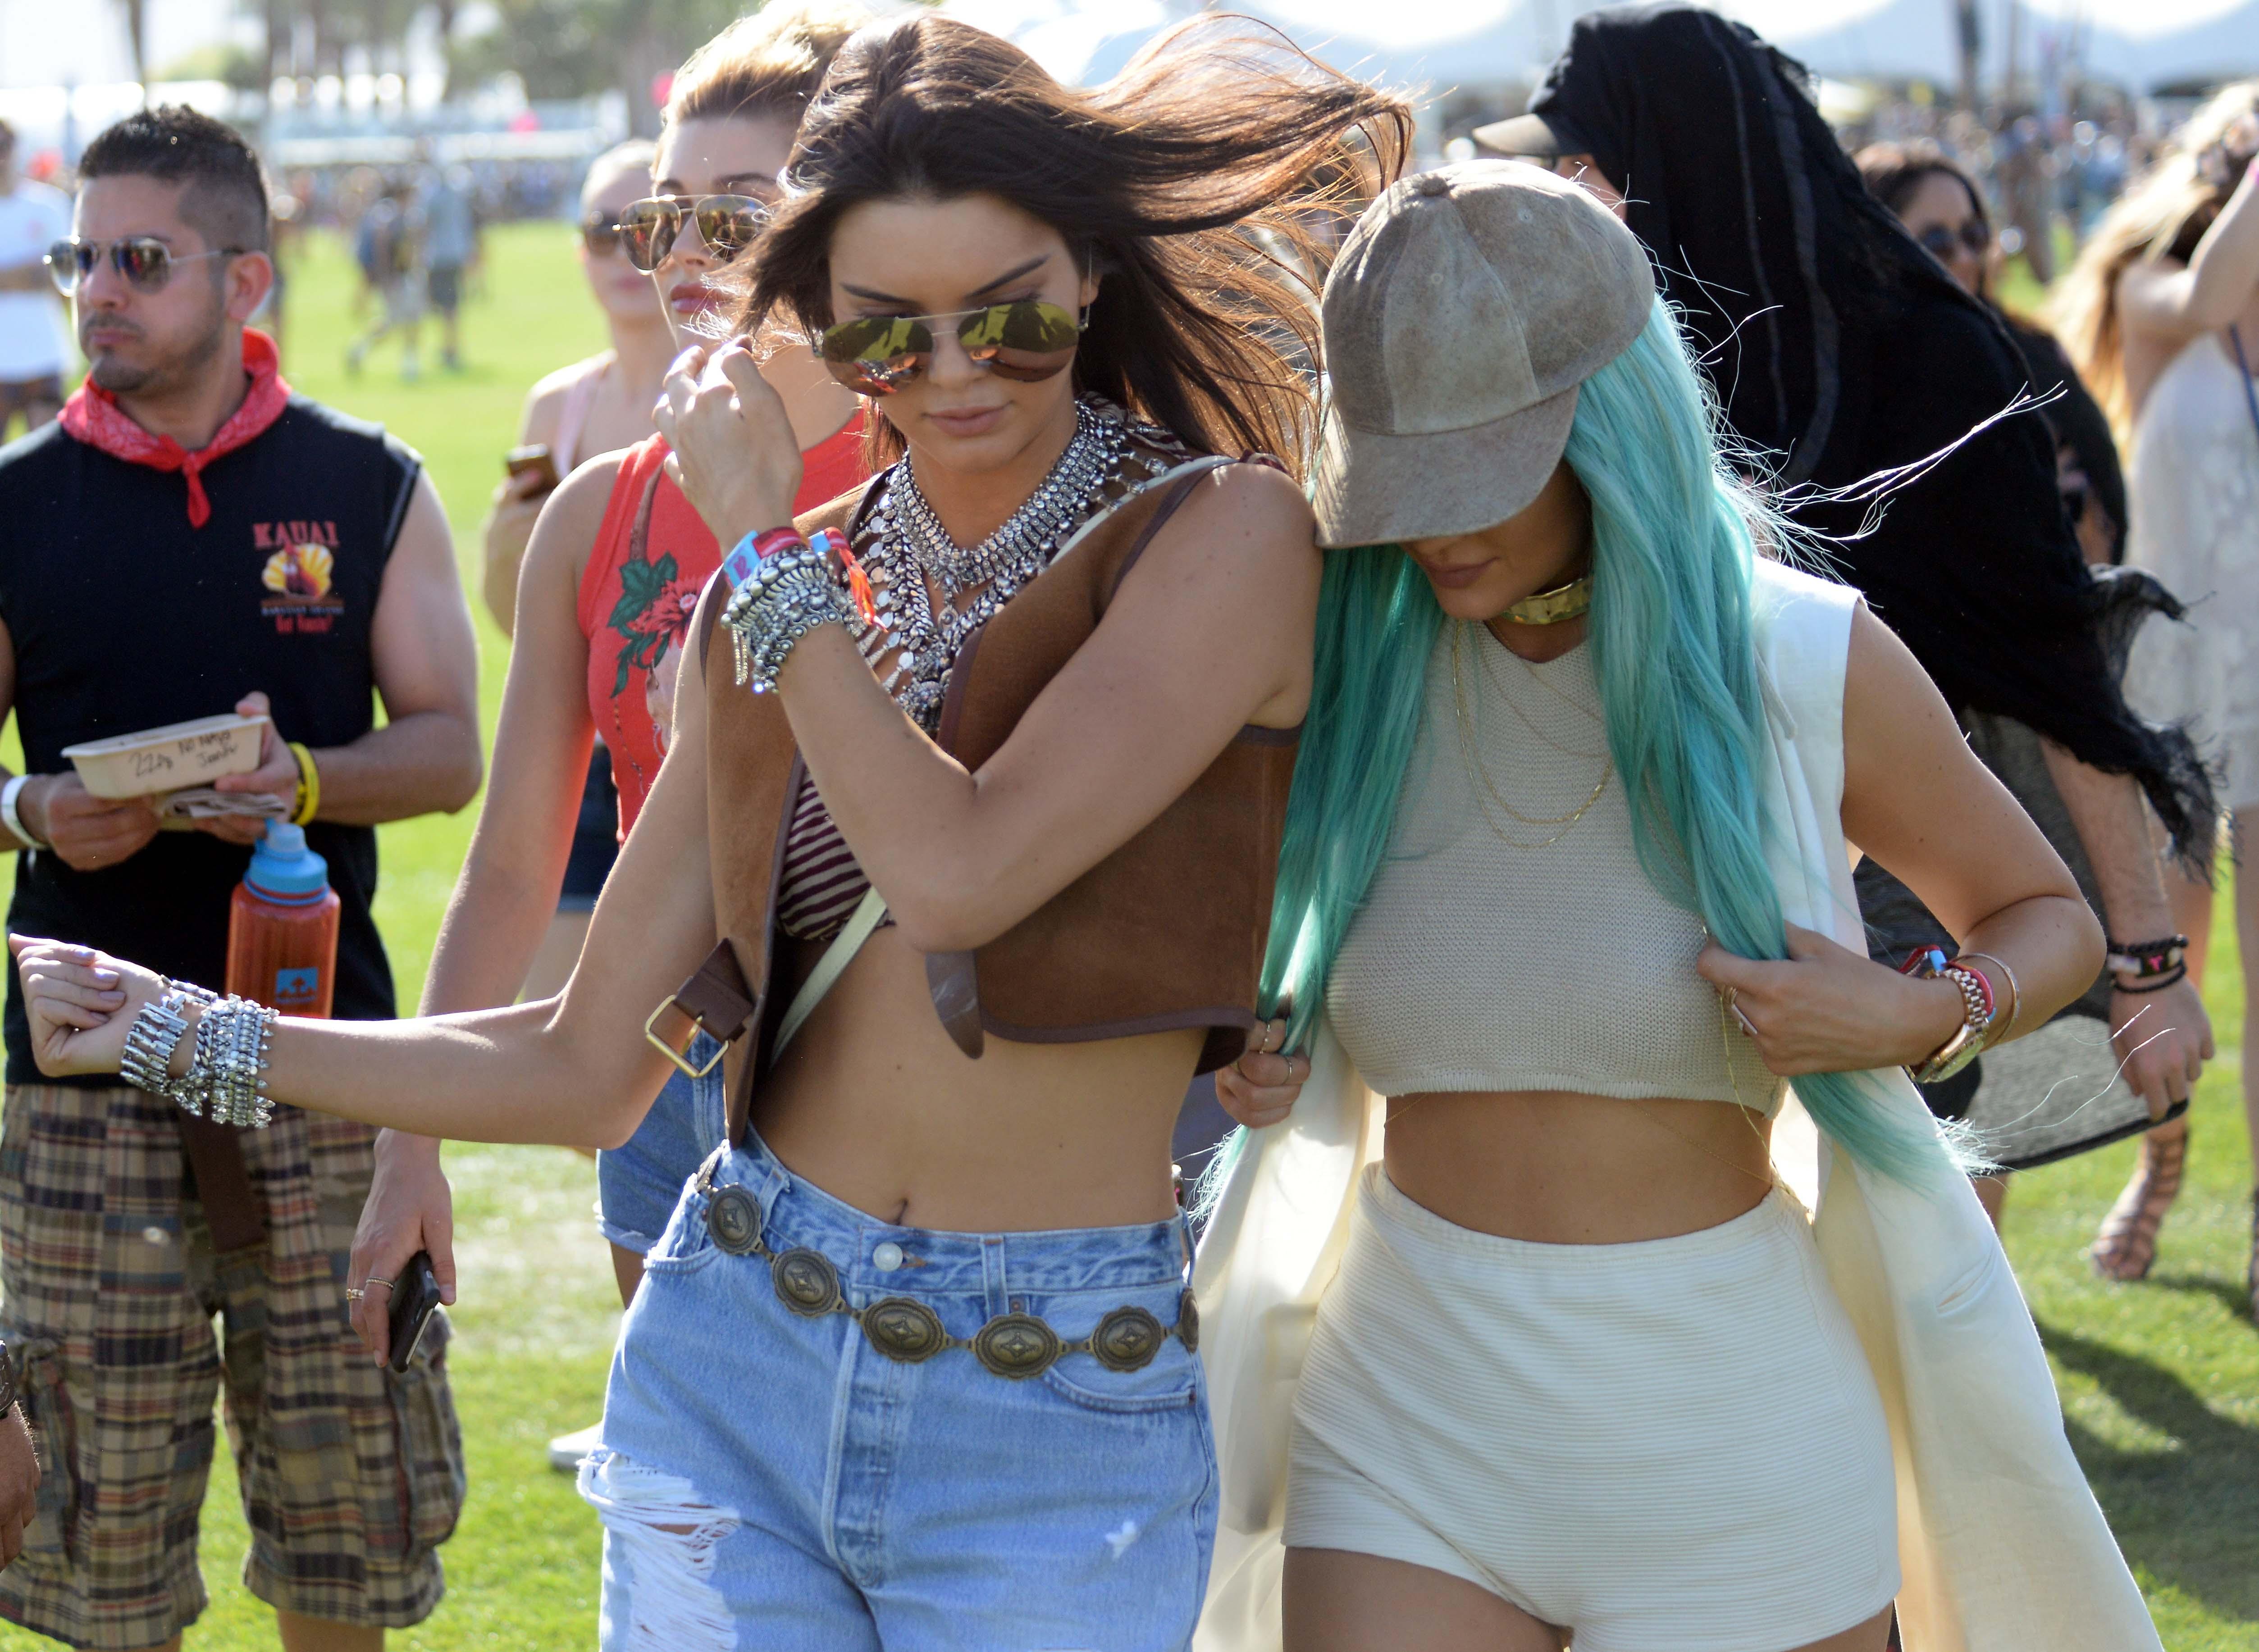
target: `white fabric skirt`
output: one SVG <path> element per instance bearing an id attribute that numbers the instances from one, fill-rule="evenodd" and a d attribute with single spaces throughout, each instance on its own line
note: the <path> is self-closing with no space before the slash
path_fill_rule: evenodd
<path id="1" fill-rule="evenodd" d="M 1573 1634 L 1577 1652 L 1784 1652 L 1859 1625 L 1892 1601 L 1899 1586 L 1893 1462 L 1881 1399 L 1854 1331 L 1831 1290 L 1803 1210 L 1782 1190 L 1725 1225 L 1670 1239 L 1596 1247 L 1534 1243 L 1462 1229 L 1406 1198 L 1377 1164 L 1367 1169 L 1340 1272 L 1323 1300 L 1297 1394 L 1285 1529 L 1288 1547 L 1355 1550 L 1458 1576 Z"/>

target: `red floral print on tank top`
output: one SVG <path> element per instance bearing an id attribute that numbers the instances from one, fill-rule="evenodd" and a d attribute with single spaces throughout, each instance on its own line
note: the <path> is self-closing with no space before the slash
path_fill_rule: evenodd
<path id="1" fill-rule="evenodd" d="M 579 590 L 578 619 L 589 649 L 586 691 L 595 727 L 609 751 L 619 800 L 619 836 L 624 841 L 648 795 L 666 748 L 681 657 L 701 593 L 720 564 L 720 549 L 701 517 L 662 470 L 668 446 L 656 435 L 626 452 L 616 477 Z M 859 418 L 803 454 L 803 481 L 793 509 L 797 515 L 830 500 L 863 480 L 862 421 Z M 648 489 L 652 508 L 643 545 L 635 545 L 634 524 Z"/>

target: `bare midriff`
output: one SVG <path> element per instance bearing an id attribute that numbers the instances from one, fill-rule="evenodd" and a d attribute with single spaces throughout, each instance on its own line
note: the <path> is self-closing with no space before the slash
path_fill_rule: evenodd
<path id="1" fill-rule="evenodd" d="M 931 1002 L 923 958 L 890 927 L 873 935 L 765 1081 L 754 1102 L 752 1125 L 784 1165 L 849 1206 L 891 1222 L 949 1231 L 1001 1232 L 1118 1226 L 1167 1220 L 1176 1213 L 1170 1173 L 1172 1129 L 1203 1038 L 1199 1029 L 1080 1043 L 1022 1044 L 988 1036 L 980 1060 L 967 1059 L 943 1029 Z"/>
<path id="2" fill-rule="evenodd" d="M 1729 1103 L 1677 1099 L 1621 1099 L 1558 1092 L 1430 1093 L 1390 1098 L 1386 1140 L 1386 1171 L 1405 1196 L 1458 1227 L 1535 1243 L 1606 1245 L 1669 1237 L 1720 1225 L 1753 1208 L 1771 1191 L 1770 1122 L 1763 1114 Z"/>

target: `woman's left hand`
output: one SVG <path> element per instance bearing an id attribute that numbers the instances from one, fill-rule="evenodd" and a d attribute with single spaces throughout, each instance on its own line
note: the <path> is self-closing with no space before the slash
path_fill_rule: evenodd
<path id="1" fill-rule="evenodd" d="M 1842 947 L 1823 935 L 1791 924 L 1786 927 L 1787 961 L 1754 961 L 1737 957 L 1712 941 L 1697 958 L 1697 972 L 1718 989 L 1726 1004 L 1729 1025 L 1754 1040 L 1769 1071 L 1785 1078 L 1819 1072 L 1872 1070 L 1922 1062 L 1947 1041 L 1964 1019 L 1963 999 L 1951 980 L 1917 980 Z"/>
<path id="2" fill-rule="evenodd" d="M 726 551 L 746 535 L 791 524 L 802 474 L 801 452 L 782 400 L 759 373 L 756 356 L 745 340 L 737 339 L 714 352 L 699 345 L 685 351 L 671 367 L 653 416 L 656 427 L 673 449 L 665 468 Z"/>
<path id="3" fill-rule="evenodd" d="M 46 1077 L 116 1072 L 121 1065 L 126 1035 L 143 1006 L 158 999 L 165 990 L 162 976 L 89 947 L 11 934 L 7 938 L 18 965 L 35 1061 Z"/>

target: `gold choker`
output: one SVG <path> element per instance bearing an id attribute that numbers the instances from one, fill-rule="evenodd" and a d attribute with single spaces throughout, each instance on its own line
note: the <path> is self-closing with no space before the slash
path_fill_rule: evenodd
<path id="1" fill-rule="evenodd" d="M 1507 608 L 1496 618 L 1514 624 L 1549 625 L 1579 617 L 1588 611 L 1592 599 L 1592 577 L 1589 573 L 1554 588 L 1533 594 Z"/>

